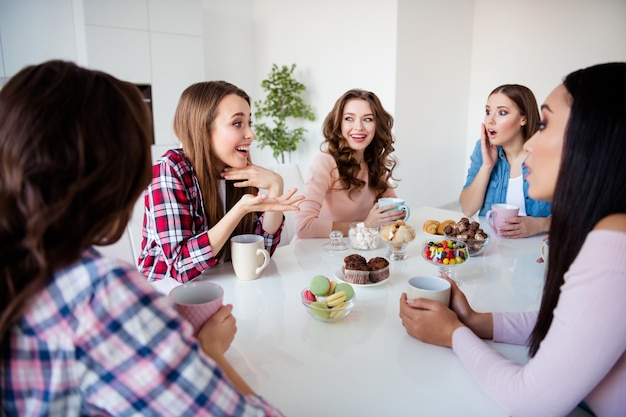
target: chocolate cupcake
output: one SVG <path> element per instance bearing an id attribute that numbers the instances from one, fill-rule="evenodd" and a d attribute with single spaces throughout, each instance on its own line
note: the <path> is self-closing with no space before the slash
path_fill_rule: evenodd
<path id="1" fill-rule="evenodd" d="M 345 265 L 365 265 L 368 263 L 367 262 L 366 258 L 361 255 L 357 254 L 352 254 L 345 257 L 344 260 Z"/>
<path id="2" fill-rule="evenodd" d="M 367 284 L 369 281 L 369 271 L 366 258 L 358 254 L 352 254 L 344 257 L 344 265 L 341 267 L 344 274 L 344 281 L 354 284 Z"/>
<path id="3" fill-rule="evenodd" d="M 354 284 L 366 284 L 370 282 L 369 280 L 370 272 L 367 265 L 357 265 L 349 267 L 347 265 L 344 270 L 344 280 L 349 283 Z"/>
<path id="4" fill-rule="evenodd" d="M 368 268 L 370 271 L 369 279 L 372 283 L 376 283 L 388 279 L 390 274 L 389 269 L 389 263 L 387 259 L 380 257 L 375 257 L 370 259 L 367 263 Z"/>
<path id="5" fill-rule="evenodd" d="M 352 254 L 344 257 L 344 264 L 341 271 L 345 271 L 345 269 L 362 270 L 364 266 L 368 264 L 366 258 L 358 254 Z"/>

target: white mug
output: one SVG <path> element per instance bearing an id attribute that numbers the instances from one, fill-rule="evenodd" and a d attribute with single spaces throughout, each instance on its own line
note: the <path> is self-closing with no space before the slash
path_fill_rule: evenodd
<path id="1" fill-rule="evenodd" d="M 268 266 L 270 259 L 270 254 L 264 247 L 264 240 L 263 236 L 252 234 L 242 234 L 231 238 L 231 257 L 234 271 L 238 278 L 242 280 L 253 280 L 259 277 L 263 270 Z"/>
<path id="2" fill-rule="evenodd" d="M 405 203 L 403 199 L 397 198 L 378 198 L 378 208 L 389 206 L 395 206 L 391 210 L 404 210 L 405 214 L 403 221 L 407 221 L 410 216 L 410 209 Z"/>
<path id="3" fill-rule="evenodd" d="M 425 298 L 437 301 L 447 306 L 449 305 L 451 290 L 450 282 L 442 278 L 433 276 L 416 276 L 409 279 L 406 292 L 408 299 Z"/>

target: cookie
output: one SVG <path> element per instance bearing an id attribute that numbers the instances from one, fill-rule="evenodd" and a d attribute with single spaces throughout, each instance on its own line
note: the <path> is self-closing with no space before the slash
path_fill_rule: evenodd
<path id="1" fill-rule="evenodd" d="M 440 222 L 435 220 L 426 220 L 423 225 L 423 231 L 430 234 L 437 234 L 437 230 L 440 224 Z"/>
<path id="2" fill-rule="evenodd" d="M 457 223 L 453 220 L 445 220 L 441 222 L 440 223 L 437 228 L 437 232 L 436 234 L 440 235 L 444 235 L 444 230 L 446 226 L 453 226 Z"/>

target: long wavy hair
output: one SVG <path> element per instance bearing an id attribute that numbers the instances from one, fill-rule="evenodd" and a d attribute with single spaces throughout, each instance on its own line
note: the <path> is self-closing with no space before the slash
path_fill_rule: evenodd
<path id="1" fill-rule="evenodd" d="M 554 310 L 560 297 L 560 289 L 564 282 L 564 276 L 577 256 L 588 234 L 601 219 L 614 213 L 626 213 L 626 113 L 626 63 L 608 63 L 594 66 L 571 73 L 563 81 L 571 99 L 571 112 L 565 134 L 563 155 L 552 204 L 552 219 L 549 233 L 551 242 L 555 242 L 550 248 L 547 276 L 537 323 L 531 335 L 529 351 L 532 357 L 536 354 L 552 323 Z"/>
<path id="2" fill-rule="evenodd" d="M 174 132 L 182 144 L 184 151 L 194 170 L 201 190 L 205 213 L 210 228 L 214 225 L 225 215 L 224 205 L 227 211 L 246 194 L 258 194 L 258 189 L 254 187 L 237 188 L 233 186 L 234 181 L 226 181 L 226 198 L 225 205 L 220 196 L 220 174 L 217 161 L 211 147 L 212 126 L 217 114 L 217 108 L 222 99 L 231 94 L 241 97 L 250 105 L 250 98 L 247 93 L 233 84 L 223 81 L 208 81 L 194 84 L 185 89 L 180 98 L 174 117 Z M 248 213 L 232 232 L 231 237 L 235 235 L 254 232 L 255 213 Z M 215 256 L 219 258 L 223 255 L 225 260 L 230 260 L 230 246 L 225 244 L 222 250 Z"/>
<path id="3" fill-rule="evenodd" d="M 333 108 L 326 117 L 323 126 L 323 132 L 324 140 L 321 145 L 322 151 L 327 151 L 335 159 L 338 169 L 340 184 L 334 185 L 340 189 L 349 190 L 349 196 L 353 192 L 360 190 L 366 185 L 364 181 L 357 178 L 360 168 L 360 163 L 354 156 L 355 151 L 351 148 L 341 132 L 341 126 L 344 115 L 344 108 L 348 101 L 355 99 L 365 100 L 369 103 L 376 122 L 376 131 L 372 141 L 364 152 L 364 160 L 368 165 L 369 182 L 368 186 L 374 191 L 377 199 L 381 197 L 391 186 L 390 181 L 393 177 L 393 171 L 397 164 L 397 160 L 392 156 L 394 139 L 392 132 L 394 119 L 383 107 L 378 97 L 372 92 L 359 89 L 351 89 L 342 95 L 336 102 Z"/>
<path id="4" fill-rule="evenodd" d="M 540 116 L 537 101 L 533 93 L 528 87 L 517 84 L 505 84 L 497 87 L 489 94 L 489 97 L 494 94 L 499 93 L 503 94 L 515 103 L 522 115 L 526 117 L 526 124 L 520 128 L 525 142 L 537 132 L 539 126 Z"/>
<path id="5" fill-rule="evenodd" d="M 0 334 L 3 350 L 7 348 L 10 328 L 15 324 L 30 302 L 49 282 L 55 272 L 77 261 L 88 246 L 111 244 L 120 238 L 130 217 L 133 205 L 151 179 L 151 123 L 148 109 L 139 90 L 134 85 L 119 80 L 105 73 L 82 68 L 73 63 L 60 61 L 49 61 L 38 65 L 26 67 L 12 77 L 0 91 L 0 300 L 2 308 L 0 319 Z"/>

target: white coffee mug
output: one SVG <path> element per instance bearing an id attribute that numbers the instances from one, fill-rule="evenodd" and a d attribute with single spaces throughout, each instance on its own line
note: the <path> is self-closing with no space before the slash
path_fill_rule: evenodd
<path id="1" fill-rule="evenodd" d="M 223 304 L 223 296 L 224 292 L 222 287 L 210 281 L 194 281 L 177 286 L 169 292 L 169 297 L 173 302 L 179 314 L 190 322 L 194 330 L 196 335 L 203 325 Z"/>
<path id="2" fill-rule="evenodd" d="M 407 221 L 410 216 L 410 209 L 405 203 L 403 199 L 397 198 L 378 198 L 378 207 L 380 208 L 390 206 L 395 206 L 391 210 L 401 210 L 405 212 L 404 221 Z"/>
<path id="3" fill-rule="evenodd" d="M 234 271 L 238 278 L 244 280 L 253 280 L 259 277 L 263 270 L 268 266 L 270 259 L 270 254 L 264 247 L 264 239 L 262 236 L 253 234 L 242 234 L 231 238 L 231 257 Z"/>
<path id="4" fill-rule="evenodd" d="M 491 210 L 488 211 L 485 216 L 488 223 L 490 225 L 497 235 L 501 235 L 500 228 L 506 224 L 505 219 L 518 216 L 519 212 L 519 207 L 513 205 L 507 204 L 493 204 Z"/>
<path id="5" fill-rule="evenodd" d="M 433 276 L 416 276 L 409 279 L 406 292 L 408 299 L 425 298 L 439 302 L 447 306 L 449 305 L 451 290 L 450 282 L 442 278 Z"/>

